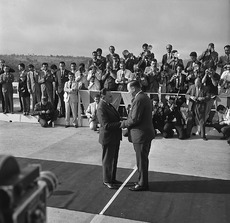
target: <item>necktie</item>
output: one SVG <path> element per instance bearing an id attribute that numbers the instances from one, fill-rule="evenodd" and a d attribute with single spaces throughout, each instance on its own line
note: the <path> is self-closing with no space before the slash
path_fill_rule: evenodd
<path id="1" fill-rule="evenodd" d="M 72 86 L 72 82 L 70 82 L 69 88 L 73 87 Z"/>

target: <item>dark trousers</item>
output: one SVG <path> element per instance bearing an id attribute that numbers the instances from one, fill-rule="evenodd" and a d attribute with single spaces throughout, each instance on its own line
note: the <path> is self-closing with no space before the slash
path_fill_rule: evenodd
<path id="1" fill-rule="evenodd" d="M 23 111 L 24 107 L 23 109 L 23 99 L 22 94 L 23 93 L 19 92 L 19 97 L 20 107 L 20 111 Z"/>
<path id="2" fill-rule="evenodd" d="M 3 111 L 8 112 L 9 112 L 9 108 L 12 114 L 14 112 L 13 97 L 13 92 L 10 92 L 6 91 L 8 92 L 3 92 L 3 96 L 5 105 L 4 106 L 5 110 Z"/>
<path id="3" fill-rule="evenodd" d="M 23 96 L 22 98 L 23 108 L 24 113 L 25 112 L 29 112 L 30 110 L 30 96 L 25 96 L 27 97 Z"/>
<path id="4" fill-rule="evenodd" d="M 138 183 L 139 185 L 144 187 L 148 187 L 148 175 L 149 161 L 148 156 L 150 151 L 151 145 L 151 141 L 149 141 L 144 143 L 138 144 L 140 143 L 134 143 L 133 146 L 136 153 L 136 160 L 139 176 Z"/>
<path id="5" fill-rule="evenodd" d="M 163 137 L 166 138 L 172 138 L 174 134 L 173 129 L 176 129 L 177 134 L 179 139 L 185 139 L 186 137 L 186 131 L 183 127 L 182 125 L 178 125 L 175 123 L 171 122 L 167 122 L 164 126 L 163 133 Z"/>
<path id="6" fill-rule="evenodd" d="M 39 119 L 38 120 L 41 126 L 44 127 L 51 127 L 52 122 L 56 120 L 57 120 L 58 113 L 57 110 L 51 114 L 39 115 Z"/>
<path id="7" fill-rule="evenodd" d="M 112 144 L 102 145 L 103 152 L 102 155 L 102 162 L 103 178 L 103 182 L 110 183 L 114 183 L 112 182 L 116 180 L 116 178 L 117 164 L 119 151 L 120 143 L 116 144 L 114 144 L 110 143 Z"/>
<path id="8" fill-rule="evenodd" d="M 218 124 L 220 123 L 216 123 L 212 125 L 214 126 L 213 127 L 219 132 L 222 132 L 225 137 L 230 137 L 230 125 L 225 124 L 223 125 Z"/>

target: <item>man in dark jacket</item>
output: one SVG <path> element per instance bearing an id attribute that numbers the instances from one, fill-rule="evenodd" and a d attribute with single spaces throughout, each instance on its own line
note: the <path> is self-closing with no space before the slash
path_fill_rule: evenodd
<path id="1" fill-rule="evenodd" d="M 97 117 L 100 125 L 99 136 L 99 142 L 102 146 L 103 153 L 102 156 L 103 181 L 103 184 L 110 189 L 117 189 L 119 184 L 122 182 L 117 181 L 116 178 L 117 165 L 120 142 L 122 139 L 122 131 L 120 127 L 120 116 L 117 110 L 113 107 L 112 102 L 113 98 L 110 90 L 104 88 L 101 91 L 101 99 L 97 111 Z"/>
<path id="2" fill-rule="evenodd" d="M 155 131 L 152 122 L 152 105 L 149 97 L 141 91 L 141 87 L 138 81 L 129 82 L 127 87 L 129 92 L 133 97 L 131 108 L 127 120 L 122 121 L 121 126 L 123 128 L 128 128 L 128 135 L 129 141 L 133 143 L 133 146 L 136 153 L 136 158 L 137 166 L 139 174 L 139 180 L 134 186 L 129 188 L 129 190 L 134 191 L 139 191 L 148 190 L 148 169 L 149 163 L 148 156 L 150 151 L 152 139 L 155 137 Z"/>
<path id="3" fill-rule="evenodd" d="M 54 108 L 51 102 L 49 102 L 47 97 L 43 96 L 40 103 L 39 101 L 35 106 L 33 115 L 37 115 L 39 116 L 38 120 L 42 127 L 52 127 L 53 125 L 53 123 L 57 118 L 58 113 L 56 109 L 55 111 Z"/>

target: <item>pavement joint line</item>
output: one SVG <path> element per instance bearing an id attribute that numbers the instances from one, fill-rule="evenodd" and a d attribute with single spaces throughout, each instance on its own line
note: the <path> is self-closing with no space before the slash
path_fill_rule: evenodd
<path id="1" fill-rule="evenodd" d="M 131 173 L 119 188 L 113 196 L 105 206 L 101 212 L 100 211 L 99 215 L 103 215 L 104 213 L 116 198 L 119 194 L 121 191 L 125 186 L 134 174 L 136 172 L 137 168 L 136 165 L 133 169 L 133 171 Z"/>

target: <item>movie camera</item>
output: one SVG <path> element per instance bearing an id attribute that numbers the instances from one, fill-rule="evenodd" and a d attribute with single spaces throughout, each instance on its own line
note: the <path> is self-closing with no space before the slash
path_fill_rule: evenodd
<path id="1" fill-rule="evenodd" d="M 46 199 L 49 197 L 56 187 L 58 182 L 56 177 L 53 173 L 48 171 L 44 171 L 40 172 L 40 165 L 29 165 L 21 170 L 16 160 L 13 156 L 0 155 L 0 223 L 47 223 L 46 212 Z"/>

